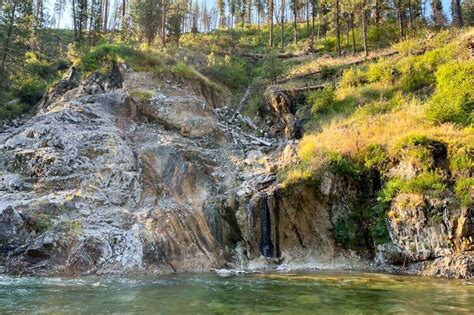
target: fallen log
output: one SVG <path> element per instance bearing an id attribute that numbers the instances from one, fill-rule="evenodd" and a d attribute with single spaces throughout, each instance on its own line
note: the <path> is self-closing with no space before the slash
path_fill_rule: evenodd
<path id="1" fill-rule="evenodd" d="M 382 54 L 373 56 L 369 58 L 363 58 L 352 61 L 345 64 L 337 65 L 342 68 L 349 67 L 356 65 L 361 64 L 365 62 L 376 60 L 385 57 L 389 57 L 395 55 L 399 53 L 398 51 L 393 51 Z M 281 79 L 276 82 L 278 84 L 284 83 L 288 81 L 296 79 L 300 79 L 316 75 L 321 74 L 322 70 L 318 68 L 318 70 L 307 72 L 293 76 Z"/>
<path id="2" fill-rule="evenodd" d="M 321 90 L 328 86 L 332 85 L 328 83 L 324 84 L 316 85 L 312 85 L 308 86 L 295 88 L 279 89 L 270 89 L 271 93 L 275 94 L 276 93 L 293 94 L 297 93 L 308 92 L 317 90 Z"/>
<path id="3" fill-rule="evenodd" d="M 235 130 L 235 129 L 231 127 L 221 123 L 217 123 L 217 125 L 223 128 L 227 131 L 230 131 L 233 136 L 234 136 L 234 134 L 238 133 L 245 137 L 247 137 L 257 142 L 266 146 L 272 146 L 272 143 L 260 138 L 247 133 L 245 133 L 240 130 Z"/>
<path id="4" fill-rule="evenodd" d="M 243 96 L 240 101 L 238 106 L 232 117 L 233 118 L 235 118 L 240 112 L 243 108 L 250 96 L 251 95 L 252 87 L 253 86 L 249 85 L 246 90 Z"/>

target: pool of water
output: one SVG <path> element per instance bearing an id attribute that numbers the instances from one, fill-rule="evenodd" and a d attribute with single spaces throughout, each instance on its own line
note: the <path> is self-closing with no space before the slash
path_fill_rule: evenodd
<path id="1" fill-rule="evenodd" d="M 0 276 L 0 313 L 84 313 L 88 314 L 109 313 L 159 313 L 172 314 L 195 313 L 232 313 L 247 314 L 268 312 L 292 314 L 371 313 L 433 313 L 474 314 L 474 281 L 442 279 L 362 273 L 322 273 L 312 273 L 250 274 L 225 277 L 213 274 L 138 278 L 45 278 Z"/>

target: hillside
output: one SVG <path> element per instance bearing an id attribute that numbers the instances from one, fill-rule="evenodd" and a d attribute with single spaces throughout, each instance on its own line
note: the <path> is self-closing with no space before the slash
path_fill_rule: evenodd
<path id="1" fill-rule="evenodd" d="M 281 272 L 319 269 L 376 271 L 471 279 L 474 275 L 474 28 L 474 8 L 469 1 L 452 1 L 450 13 L 443 1 L 367 1 L 363 0 L 269 1 L 98 0 L 48 3 L 44 1 L 2 0 L 0 6 L 0 273 L 11 275 L 77 276 L 92 275 L 157 275 L 214 271 L 227 276 L 265 270 Z"/>

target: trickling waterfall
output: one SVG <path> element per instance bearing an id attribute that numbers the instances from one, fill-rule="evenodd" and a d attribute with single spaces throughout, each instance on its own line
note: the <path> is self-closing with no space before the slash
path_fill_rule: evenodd
<path id="1" fill-rule="evenodd" d="M 273 257 L 273 246 L 271 240 L 271 224 L 270 211 L 268 205 L 268 198 L 265 194 L 262 198 L 262 209 L 261 232 L 261 241 L 260 248 L 261 254 L 267 257 Z"/>

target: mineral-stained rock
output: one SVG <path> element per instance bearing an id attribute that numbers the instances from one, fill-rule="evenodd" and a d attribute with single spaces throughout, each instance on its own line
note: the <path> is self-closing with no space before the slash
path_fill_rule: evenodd
<path id="1" fill-rule="evenodd" d="M 147 270 L 161 272 L 206 270 L 223 264 L 224 251 L 218 246 L 218 235 L 211 230 L 211 222 L 218 227 L 223 221 L 219 212 L 208 215 L 204 210 L 221 193 L 231 188 L 235 181 L 235 166 L 231 159 L 234 148 L 227 144 L 226 135 L 218 126 L 210 103 L 213 92 L 202 94 L 203 88 L 195 89 L 195 83 L 183 81 L 179 87 L 154 81 L 151 75 L 144 73 L 140 75 L 130 71 L 121 72 L 115 64 L 108 75 L 94 74 L 78 87 L 71 86 L 63 96 L 57 91 L 37 115 L 11 132 L 0 134 L 0 215 L 1 263 L 9 273 L 53 273 L 76 274 L 138 272 Z M 130 92 L 146 89 L 154 95 L 150 102 L 141 103 L 129 96 Z M 215 100 L 225 100 L 224 96 L 214 96 Z"/>
<path id="2" fill-rule="evenodd" d="M 74 72 L 47 97 L 37 114 L 24 123 L 7 127 L 0 135 L 0 271 L 19 274 L 62 274 L 77 275 L 119 273 L 162 273 L 196 271 L 208 271 L 212 268 L 265 268 L 283 264 L 283 269 L 297 266 L 318 267 L 359 266 L 359 259 L 335 242 L 334 227 L 347 211 L 348 206 L 366 193 L 355 180 L 326 171 L 321 180 L 280 185 L 277 180 L 277 171 L 298 160 L 296 141 L 269 138 L 268 134 L 279 135 L 286 126 L 287 137 L 294 137 L 294 122 L 289 108 L 275 108 L 272 119 L 260 119 L 261 124 L 269 120 L 269 126 L 256 126 L 235 118 L 228 106 L 229 94 L 223 90 L 216 90 L 201 82 L 177 79 L 161 80 L 148 73 L 138 73 L 114 63 L 109 74 L 94 74 L 80 84 Z M 472 250 L 473 230 L 472 209 L 458 207 L 447 193 L 436 197 L 400 194 L 392 204 L 388 225 L 392 242 L 379 250 L 379 263 L 405 266 L 405 262 L 416 264 L 426 273 L 447 276 L 469 277 L 472 273 Z"/>

